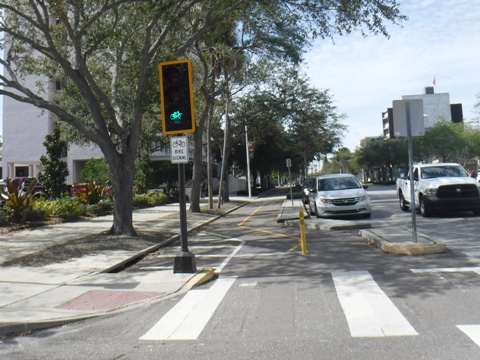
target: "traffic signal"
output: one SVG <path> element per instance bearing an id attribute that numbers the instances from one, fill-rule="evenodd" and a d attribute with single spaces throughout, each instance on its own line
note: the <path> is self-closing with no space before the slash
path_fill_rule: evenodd
<path id="1" fill-rule="evenodd" d="M 162 130 L 165 135 L 194 132 L 196 127 L 194 114 L 193 91 L 190 60 L 186 59 L 177 61 L 163 62 L 158 65 L 160 80 L 160 91 L 162 115 Z"/>

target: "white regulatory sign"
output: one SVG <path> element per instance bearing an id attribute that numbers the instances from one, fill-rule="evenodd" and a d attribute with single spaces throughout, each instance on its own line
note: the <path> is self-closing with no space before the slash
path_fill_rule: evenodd
<path id="1" fill-rule="evenodd" d="M 171 136 L 171 162 L 180 164 L 183 163 L 188 163 L 188 140 L 187 136 Z"/>
<path id="2" fill-rule="evenodd" d="M 395 100 L 392 102 L 393 112 L 393 128 L 395 136 L 407 136 L 407 124 L 406 103 L 409 103 L 410 109 L 411 135 L 414 136 L 425 135 L 424 120 L 424 116 L 423 99 L 409 99 L 407 100 Z"/>

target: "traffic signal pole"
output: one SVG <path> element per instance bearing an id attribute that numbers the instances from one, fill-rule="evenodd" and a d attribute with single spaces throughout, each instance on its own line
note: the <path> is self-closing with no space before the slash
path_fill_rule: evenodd
<path id="1" fill-rule="evenodd" d="M 160 88 L 160 100 L 162 112 L 162 132 L 166 135 L 180 135 L 186 133 L 194 132 L 196 128 L 194 109 L 192 76 L 191 63 L 190 59 L 184 59 L 175 61 L 163 62 L 158 65 Z M 185 175 L 185 163 L 188 162 L 188 148 L 186 138 L 185 140 L 177 139 L 175 143 L 172 143 L 172 163 L 178 163 L 179 193 L 180 231 L 181 251 L 174 259 L 174 273 L 193 273 L 197 271 L 195 257 L 188 249 L 188 238 L 186 208 Z"/>
<path id="2" fill-rule="evenodd" d="M 195 257 L 188 249 L 188 234 L 187 227 L 186 204 L 185 181 L 185 164 L 178 164 L 179 190 L 180 226 L 181 252 L 174 259 L 174 273 L 193 273 L 197 271 Z"/>

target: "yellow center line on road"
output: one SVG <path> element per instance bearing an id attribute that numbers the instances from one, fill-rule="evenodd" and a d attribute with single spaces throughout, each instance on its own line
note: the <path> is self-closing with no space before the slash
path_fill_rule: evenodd
<path id="1" fill-rule="evenodd" d="M 269 202 L 267 201 L 266 201 L 249 215 L 239 223 L 237 225 L 238 227 L 242 227 L 246 229 L 254 231 L 268 234 L 281 236 L 283 237 L 292 238 L 298 241 L 299 243 L 288 250 L 288 252 L 290 252 L 294 251 L 299 247 L 300 243 L 300 238 L 293 236 L 281 233 L 271 231 L 257 228 L 250 227 L 245 225 L 244 224 L 258 212 L 263 207 Z"/>

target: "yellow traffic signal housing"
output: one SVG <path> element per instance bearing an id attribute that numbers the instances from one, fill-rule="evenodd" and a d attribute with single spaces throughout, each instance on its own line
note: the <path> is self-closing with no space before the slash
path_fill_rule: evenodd
<path id="1" fill-rule="evenodd" d="M 194 132 L 196 128 L 194 112 L 193 93 L 191 63 L 189 59 L 175 61 L 163 62 L 158 65 L 160 82 L 160 93 L 162 116 L 162 132 L 167 135 Z"/>

